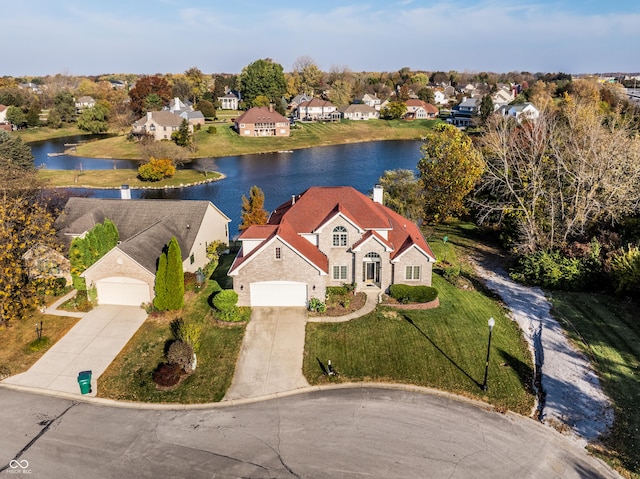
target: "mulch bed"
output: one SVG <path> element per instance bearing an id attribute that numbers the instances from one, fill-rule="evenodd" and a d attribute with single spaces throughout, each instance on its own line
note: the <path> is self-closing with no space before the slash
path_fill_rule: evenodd
<path id="1" fill-rule="evenodd" d="M 327 309 L 325 313 L 321 314 L 309 313 L 310 315 L 335 317 L 345 315 L 359 310 L 364 307 L 367 297 L 365 292 L 359 292 L 354 295 L 349 295 L 349 306 L 344 308 L 344 298 L 334 300 L 329 304 L 327 304 Z"/>

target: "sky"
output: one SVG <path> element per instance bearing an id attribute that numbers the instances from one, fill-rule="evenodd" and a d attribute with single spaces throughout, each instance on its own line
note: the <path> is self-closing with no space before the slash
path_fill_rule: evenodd
<path id="1" fill-rule="evenodd" d="M 504 72 L 512 71 L 581 73 L 640 72 L 640 0 L 253 0 L 235 1 L 205 0 L 39 0 L 17 1 L 2 0 L 0 11 L 3 39 L 0 61 L 0 76 L 40 76 L 59 73 L 73 75 L 181 73 L 194 66 L 206 73 L 239 73 L 243 67 L 260 58 L 271 58 L 289 71 L 298 57 L 311 57 L 323 71 L 346 67 L 353 71 L 395 71 L 406 66 L 415 71 Z"/>

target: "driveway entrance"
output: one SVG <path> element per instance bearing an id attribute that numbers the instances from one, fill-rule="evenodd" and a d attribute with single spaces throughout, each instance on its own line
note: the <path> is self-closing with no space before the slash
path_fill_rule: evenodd
<path id="1" fill-rule="evenodd" d="M 80 394 L 77 378 L 80 371 L 92 370 L 92 391 L 89 395 L 96 396 L 96 380 L 102 374 L 147 318 L 147 313 L 139 307 L 127 306 L 103 305 L 95 308 L 84 316 L 69 332 L 46 352 L 28 371 L 5 379 L 3 383 L 19 386 Z"/>
<path id="2" fill-rule="evenodd" d="M 301 307 L 259 307 L 253 308 L 251 318 L 246 330 L 231 387 L 225 395 L 224 400 L 241 399 L 288 391 L 309 386 L 302 374 L 302 369 L 307 313 L 306 309 Z"/>

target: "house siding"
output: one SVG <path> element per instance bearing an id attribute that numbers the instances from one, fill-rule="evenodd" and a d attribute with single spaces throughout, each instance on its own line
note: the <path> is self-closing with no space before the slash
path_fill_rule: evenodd
<path id="1" fill-rule="evenodd" d="M 237 277 L 233 277 L 233 288 L 238 295 L 238 306 L 250 306 L 250 284 L 256 282 L 282 280 L 305 283 L 308 285 L 308 292 L 309 298 L 316 297 L 323 301 L 325 297 L 325 289 L 324 280 L 320 272 L 282 241 L 277 239 L 270 243 L 249 262 L 243 266 L 240 273 L 242 280 Z M 281 248 L 281 259 L 275 260 L 275 251 L 277 247 Z"/>
<path id="2" fill-rule="evenodd" d="M 394 263 L 394 274 L 392 280 L 392 284 L 397 284 L 422 285 L 431 286 L 432 280 L 432 263 L 430 263 L 425 255 L 415 248 L 410 249 L 403 254 L 398 262 Z M 420 266 L 420 280 L 406 280 L 406 266 Z"/>
<path id="3" fill-rule="evenodd" d="M 192 227 L 199 227 L 198 233 L 194 241 L 193 246 L 189 254 L 183 262 L 183 268 L 185 272 L 195 272 L 200 268 L 205 266 L 208 262 L 206 255 L 207 244 L 211 243 L 217 240 L 224 242 L 225 244 L 229 244 L 228 231 L 228 219 L 218 211 L 211 205 L 209 205 L 203 218 L 201 225 L 192 225 Z M 192 265 L 190 258 L 193 253 L 194 258 L 194 262 Z"/>

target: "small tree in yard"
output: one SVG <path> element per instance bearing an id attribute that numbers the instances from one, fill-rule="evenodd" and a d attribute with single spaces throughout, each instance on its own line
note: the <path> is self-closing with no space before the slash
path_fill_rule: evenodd
<path id="1" fill-rule="evenodd" d="M 189 124 L 187 120 L 183 119 L 178 131 L 173 132 L 171 136 L 172 140 L 179 146 L 186 147 L 190 146 L 192 142 Z"/>
<path id="2" fill-rule="evenodd" d="M 248 200 L 243 194 L 242 199 L 242 206 L 241 217 L 242 221 L 238 230 L 243 231 L 253 225 L 263 225 L 267 223 L 268 218 L 268 214 L 264 208 L 264 193 L 259 187 L 255 185 L 251 187 Z"/>
<path id="3" fill-rule="evenodd" d="M 138 175 L 142 181 L 159 181 L 165 178 L 173 177 L 176 171 L 173 161 L 167 158 L 162 158 L 158 159 L 151 157 L 148 163 L 142 164 L 138 169 Z"/>
<path id="4" fill-rule="evenodd" d="M 159 310 L 177 310 L 182 308 L 184 299 L 184 273 L 180 248 L 176 238 L 173 236 L 168 245 L 163 251 L 159 259 L 158 268 L 156 275 L 154 306 Z"/>

